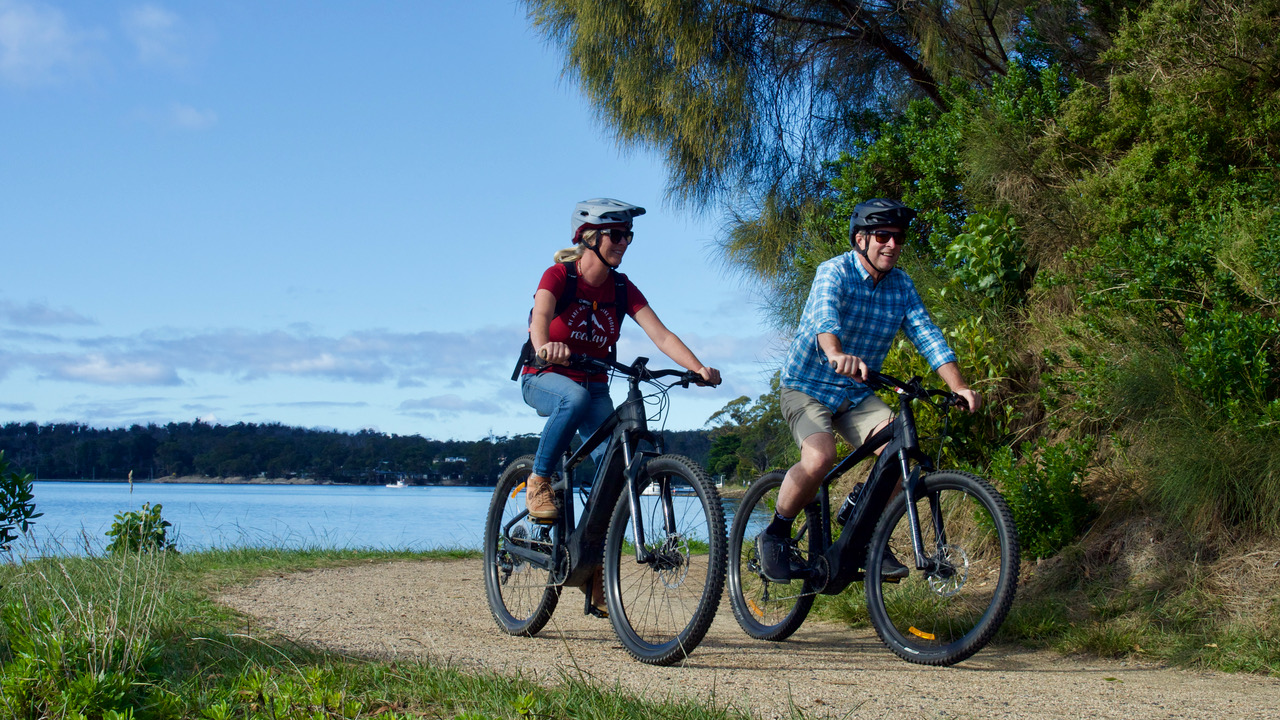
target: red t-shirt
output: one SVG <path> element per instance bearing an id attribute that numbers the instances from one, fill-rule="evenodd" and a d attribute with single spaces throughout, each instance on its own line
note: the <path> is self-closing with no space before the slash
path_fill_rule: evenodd
<path id="1" fill-rule="evenodd" d="M 549 327 L 549 341 L 566 343 L 572 353 L 601 358 L 607 357 L 609 348 L 616 344 L 619 336 L 622 318 L 618 317 L 615 302 L 616 289 L 614 278 L 610 275 L 602 285 L 593 288 L 579 273 L 576 283 L 576 299 L 562 313 L 551 320 Z M 545 271 L 537 289 L 550 291 L 558 300 L 564 291 L 567 277 L 566 264 L 558 263 Z M 634 318 L 637 312 L 647 306 L 647 300 L 629 279 L 625 279 L 626 287 L 627 314 Z M 561 374 L 577 381 L 606 382 L 608 377 L 603 374 L 594 374 L 588 377 L 586 372 L 551 364 L 547 370 Z M 523 372 L 527 374 L 537 372 L 536 368 L 526 366 Z"/>

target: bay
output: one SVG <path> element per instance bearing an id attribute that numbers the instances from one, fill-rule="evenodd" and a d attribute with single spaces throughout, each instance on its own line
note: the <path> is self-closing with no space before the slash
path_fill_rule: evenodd
<path id="1" fill-rule="evenodd" d="M 169 531 L 180 551 L 241 547 L 411 550 L 459 549 L 482 550 L 485 518 L 493 491 L 491 487 L 412 486 L 400 488 L 376 486 L 170 483 L 133 483 L 68 481 L 36 481 L 33 488 L 36 510 L 44 515 L 33 522 L 30 533 L 14 543 L 14 557 L 101 554 L 109 540 L 106 535 L 118 513 L 140 510 L 144 503 L 162 506 L 161 517 L 173 524 Z M 731 523 L 736 502 L 724 500 L 726 523 Z"/>
<path id="2" fill-rule="evenodd" d="M 35 510 L 45 514 L 33 523 L 30 535 L 14 545 L 16 554 L 99 554 L 108 542 L 106 535 L 117 513 L 138 510 L 146 503 L 162 505 L 162 517 L 174 526 L 169 530 L 180 551 L 235 547 L 328 548 L 367 548 L 412 550 L 451 549 L 481 549 L 485 516 L 493 488 L 484 487 L 413 486 L 401 488 L 370 486 L 166 483 L 109 483 L 54 481 L 34 482 Z"/>

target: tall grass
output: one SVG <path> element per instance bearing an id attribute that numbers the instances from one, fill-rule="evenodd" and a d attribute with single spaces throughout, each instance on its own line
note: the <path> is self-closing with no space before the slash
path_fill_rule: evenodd
<path id="1" fill-rule="evenodd" d="M 0 564 L 0 599 L 7 609 L 0 639 L 0 717 L 16 720 L 164 720 L 187 718 L 206 720 L 354 720 L 375 717 L 384 720 L 417 718 L 604 717 L 626 720 L 660 717 L 682 720 L 746 720 L 746 714 L 709 702 L 682 700 L 653 701 L 568 676 L 554 688 L 494 674 L 464 674 L 450 668 L 424 663 L 382 663 L 329 654 L 272 635 L 245 633 L 243 619 L 210 599 L 216 588 L 272 572 L 387 560 L 476 557 L 475 551 L 404 552 L 375 550 L 229 548 L 188 554 L 148 553 L 98 557 L 36 559 L 20 564 Z"/>
<path id="2" fill-rule="evenodd" d="M 1129 429 L 1127 457 L 1146 489 L 1148 497 L 1165 516 L 1175 519 L 1197 533 L 1261 534 L 1273 538 L 1280 537 L 1280 425 L 1264 423 L 1243 426 L 1235 415 L 1207 403 L 1181 381 L 1176 370 L 1176 355 L 1152 343 L 1147 351 L 1135 354 L 1116 364 L 1107 380 L 1107 402 L 1137 423 Z"/>
<path id="3" fill-rule="evenodd" d="M 166 585 L 168 553 L 129 552 L 98 558 L 55 558 L 38 560 L 14 567 L 4 580 L 3 643 L 5 666 L 4 681 L 0 688 L 0 708 L 13 718 L 72 717 L 92 711 L 125 711 L 134 704 L 161 653 L 159 632 L 175 620 Z"/>

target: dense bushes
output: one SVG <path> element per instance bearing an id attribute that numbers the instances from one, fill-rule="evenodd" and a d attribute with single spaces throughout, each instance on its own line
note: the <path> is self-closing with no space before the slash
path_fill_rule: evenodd
<path id="1" fill-rule="evenodd" d="M 1093 468 L 1125 479 L 1138 500 L 1171 519 L 1232 535 L 1280 532 L 1280 185 L 1280 2 L 1157 0 L 1113 7 L 1096 72 L 1070 77 L 1059 67 L 1063 44 L 1027 53 L 990 82 L 950 84 L 943 105 L 919 102 L 882 117 L 839 161 L 829 165 L 826 196 L 791 206 L 793 235 L 778 247 L 776 266 L 748 264 L 750 274 L 774 273 L 779 325 L 794 326 L 816 264 L 847 249 L 847 218 L 854 204 L 874 196 L 900 197 L 922 211 L 902 260 L 959 356 L 963 372 L 992 400 L 985 418 L 967 419 L 949 460 L 986 469 L 1016 502 L 1038 507 L 1036 485 L 1071 490 L 1025 520 L 1039 538 L 1033 553 L 1050 553 L 1070 540 L 1088 514 L 1078 481 Z M 885 362 L 890 373 L 927 375 L 930 368 L 902 341 Z M 726 247 L 739 263 L 760 258 L 740 246 L 750 234 L 739 234 Z"/>

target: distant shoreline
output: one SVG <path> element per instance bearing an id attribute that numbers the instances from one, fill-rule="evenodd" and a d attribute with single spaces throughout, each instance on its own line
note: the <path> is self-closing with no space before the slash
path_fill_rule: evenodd
<path id="1" fill-rule="evenodd" d="M 100 478 L 96 479 L 66 478 L 38 478 L 39 482 L 80 483 L 120 484 L 132 482 L 134 484 L 204 484 L 227 485 L 319 485 L 324 486 L 377 487 L 380 483 L 365 483 L 337 482 L 330 480 L 291 478 L 272 478 L 236 476 L 228 477 L 193 476 L 171 476 L 152 478 L 135 479 L 131 481 L 126 478 Z M 480 485 L 458 484 L 449 482 L 426 485 L 410 485 L 406 487 L 492 487 L 492 485 Z"/>
<path id="2" fill-rule="evenodd" d="M 43 482 L 109 483 L 160 484 L 278 484 L 301 485 L 353 485 L 357 483 L 338 483 L 328 480 L 323 480 L 292 478 L 270 478 L 237 476 L 227 477 L 191 476 L 171 476 L 135 479 L 131 481 L 126 478 L 98 478 L 94 479 L 72 478 L 38 478 Z"/>

